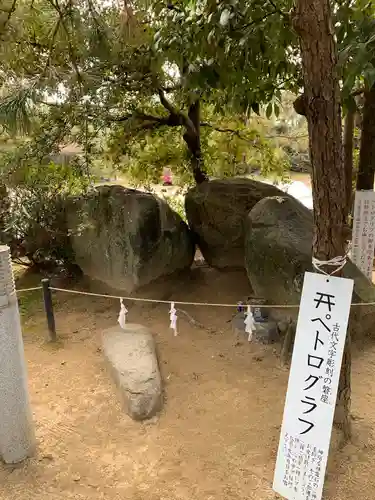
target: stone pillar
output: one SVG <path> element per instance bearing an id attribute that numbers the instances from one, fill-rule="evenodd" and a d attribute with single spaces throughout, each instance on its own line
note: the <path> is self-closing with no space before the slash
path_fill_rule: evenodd
<path id="1" fill-rule="evenodd" d="M 11 263 L 9 247 L 0 245 L 0 458 L 6 463 L 17 463 L 32 455 L 35 449 L 35 438 L 28 392 L 27 379 L 20 319 Z"/>

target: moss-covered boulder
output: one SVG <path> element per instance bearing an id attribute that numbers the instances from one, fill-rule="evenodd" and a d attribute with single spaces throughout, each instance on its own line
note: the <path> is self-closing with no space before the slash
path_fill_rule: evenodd
<path id="1" fill-rule="evenodd" d="M 115 185 L 116 186 L 102 186 L 75 200 L 69 210 L 68 220 L 76 262 L 85 274 L 91 278 L 101 281 L 111 288 L 130 292 L 159 278 L 190 267 L 194 257 L 194 244 L 189 229 L 180 216 L 171 209 L 167 203 L 151 194 Z"/>
<path id="2" fill-rule="evenodd" d="M 185 200 L 185 208 L 188 222 L 203 256 L 209 265 L 219 268 L 244 267 L 244 222 L 249 211 L 263 198 L 271 196 L 285 195 L 282 191 L 272 185 L 244 178 L 232 178 L 208 181 L 196 186 L 188 191 Z"/>

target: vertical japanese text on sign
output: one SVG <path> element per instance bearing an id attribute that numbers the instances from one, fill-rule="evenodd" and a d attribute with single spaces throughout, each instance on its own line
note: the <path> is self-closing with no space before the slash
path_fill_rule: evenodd
<path id="1" fill-rule="evenodd" d="M 306 273 L 302 294 L 286 400 L 274 480 L 274 490 L 288 499 L 299 500 L 321 500 L 336 397 L 353 287 L 353 281 L 341 278 L 324 276 L 319 274 Z"/>
<path id="2" fill-rule="evenodd" d="M 351 257 L 354 264 L 370 279 L 372 279 L 373 260 L 374 256 L 375 238 L 375 191 L 357 191 L 355 197 L 352 242 Z"/>

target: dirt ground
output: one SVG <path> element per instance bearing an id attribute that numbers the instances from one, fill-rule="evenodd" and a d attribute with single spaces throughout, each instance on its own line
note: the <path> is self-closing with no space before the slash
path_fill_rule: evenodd
<path id="1" fill-rule="evenodd" d="M 100 332 L 116 323 L 119 310 L 118 301 L 65 295 L 60 293 L 55 298 L 57 331 L 60 341 L 56 346 L 44 343 L 46 328 L 38 291 L 30 297 L 21 298 L 24 326 L 25 351 L 28 365 L 30 391 L 38 443 L 38 454 L 21 466 L 0 466 L 0 500 L 77 499 L 136 500 L 268 500 L 278 498 L 272 491 L 272 480 L 288 375 L 288 371 L 279 367 L 278 347 L 244 343 L 235 347 L 229 321 L 236 311 L 222 308 L 184 307 L 185 311 L 208 329 L 194 327 L 179 314 L 179 336 L 175 338 L 169 328 L 168 305 L 157 306 L 128 304 L 129 320 L 149 326 L 156 336 L 165 386 L 165 406 L 159 417 L 148 423 L 137 423 L 129 419 L 121 410 L 115 390 L 106 370 L 100 348 Z M 365 349 L 354 352 L 353 384 L 354 441 L 341 450 L 332 450 L 324 500 L 375 499 L 375 443 L 373 430 L 375 422 L 375 345 L 366 345 Z M 246 277 L 240 272 L 225 274 L 203 268 L 196 270 L 194 279 L 182 284 L 174 295 L 175 300 L 234 302 L 246 298 L 250 292 Z"/>

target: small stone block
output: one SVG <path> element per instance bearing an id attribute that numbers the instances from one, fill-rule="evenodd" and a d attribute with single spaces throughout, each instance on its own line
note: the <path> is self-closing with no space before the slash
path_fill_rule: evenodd
<path id="1" fill-rule="evenodd" d="M 134 324 L 128 324 L 125 329 L 117 326 L 104 331 L 102 337 L 103 352 L 109 365 L 112 376 L 120 392 L 121 399 L 126 413 L 135 420 L 143 420 L 151 418 L 161 409 L 163 400 L 161 378 L 158 363 L 154 338 L 151 332 L 145 326 Z"/>

